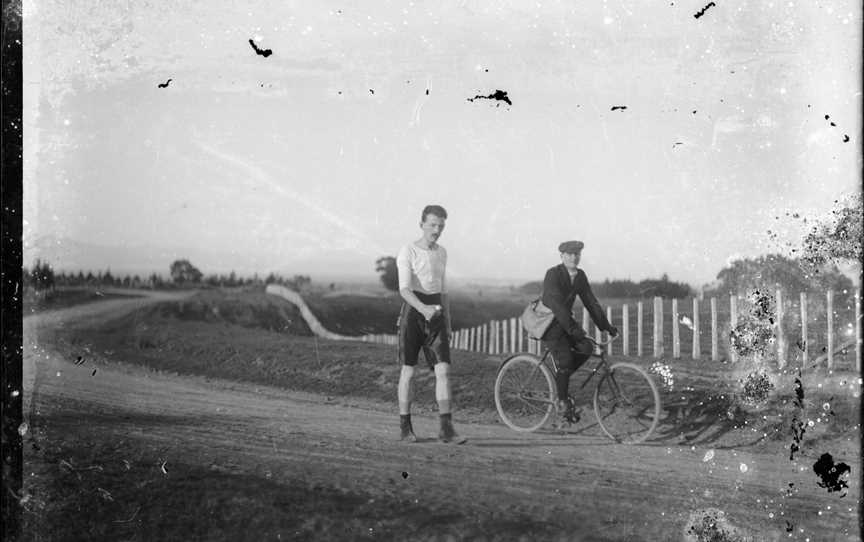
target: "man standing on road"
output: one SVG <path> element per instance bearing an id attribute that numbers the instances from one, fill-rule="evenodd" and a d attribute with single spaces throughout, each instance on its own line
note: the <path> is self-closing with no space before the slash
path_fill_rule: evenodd
<path id="1" fill-rule="evenodd" d="M 423 349 L 424 357 L 436 376 L 436 396 L 440 418 L 439 439 L 444 442 L 462 443 L 466 440 L 458 436 L 453 428 L 451 413 L 451 387 L 449 381 L 450 359 L 450 313 L 445 284 L 447 252 L 437 241 L 444 229 L 447 216 L 446 209 L 437 205 L 428 205 L 422 210 L 420 226 L 423 233 L 421 238 L 400 248 L 397 258 L 397 266 L 400 296 L 404 299 L 398 322 L 398 357 L 402 365 L 398 387 L 398 398 L 400 417 L 401 439 L 413 442 L 417 441 L 411 422 L 410 409 L 413 396 L 412 381 L 419 354 Z"/>
<path id="2" fill-rule="evenodd" d="M 562 263 L 547 270 L 543 284 L 542 302 L 554 313 L 554 320 L 542 338 L 546 347 L 550 350 L 557 364 L 557 370 L 555 376 L 558 400 L 557 409 L 565 423 L 574 423 L 580 419 L 568 394 L 570 376 L 590 357 L 594 346 L 586 338 L 585 332 L 573 318 L 572 306 L 577 294 L 596 325 L 600 330 L 609 332 L 613 336 L 617 336 L 619 330 L 607 320 L 601 306 L 592 292 L 586 274 L 578 267 L 584 243 L 580 241 L 565 241 L 558 246 Z"/>

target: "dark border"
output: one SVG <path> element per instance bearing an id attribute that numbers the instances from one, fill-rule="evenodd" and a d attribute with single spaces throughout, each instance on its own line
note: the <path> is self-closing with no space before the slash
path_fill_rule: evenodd
<path id="1" fill-rule="evenodd" d="M 22 0 L 2 0 L 2 36 L 0 40 L 0 55 L 2 59 L 2 87 L 0 97 L 0 116 L 2 120 L 2 158 L 0 178 L 0 195 L 2 219 L 2 266 L 0 270 L 0 318 L 2 330 L 2 364 L 0 372 L 3 393 L 2 404 L 2 496 L 0 502 L 2 508 L 3 540 L 14 541 L 22 539 L 21 501 L 23 456 L 22 449 L 22 436 L 19 432 L 22 419 L 22 238 L 23 155 L 22 131 Z"/>

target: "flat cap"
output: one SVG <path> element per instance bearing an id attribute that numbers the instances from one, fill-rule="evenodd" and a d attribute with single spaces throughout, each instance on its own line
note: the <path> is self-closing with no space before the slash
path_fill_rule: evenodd
<path id="1" fill-rule="evenodd" d="M 566 241 L 561 243 L 558 248 L 560 253 L 574 253 L 579 252 L 584 248 L 584 243 L 580 241 L 573 240 L 571 241 Z"/>

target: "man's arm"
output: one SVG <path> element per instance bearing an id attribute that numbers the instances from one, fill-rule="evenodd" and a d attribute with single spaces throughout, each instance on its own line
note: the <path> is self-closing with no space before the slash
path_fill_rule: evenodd
<path id="1" fill-rule="evenodd" d="M 452 336 L 452 323 L 450 307 L 450 297 L 447 291 L 446 282 L 446 268 L 445 266 L 445 271 L 442 275 L 442 282 L 441 291 L 442 305 L 446 321 L 448 336 Z M 444 265 L 446 266 L 446 260 Z"/>
<path id="2" fill-rule="evenodd" d="M 568 334 L 579 339 L 584 335 L 584 331 L 578 327 L 571 314 L 571 307 L 567 307 L 567 300 L 569 292 L 561 291 L 555 267 L 548 270 L 544 279 L 542 301 L 553 313 L 557 321 Z"/>
<path id="3" fill-rule="evenodd" d="M 397 271 L 399 287 L 399 292 L 404 301 L 423 315 L 427 320 L 431 320 L 436 311 L 435 307 L 423 303 L 414 293 L 411 287 L 411 279 L 412 273 L 410 259 L 407 248 L 403 247 L 399 252 L 397 256 Z"/>
<path id="4" fill-rule="evenodd" d="M 410 288 L 401 288 L 400 293 L 401 297 L 411 306 L 423 315 L 427 320 L 431 320 L 437 311 L 434 305 L 426 305 L 418 298 Z"/>
<path id="5" fill-rule="evenodd" d="M 577 278 L 580 282 L 578 290 L 580 298 L 584 306 L 588 311 L 593 321 L 598 328 L 603 331 L 615 332 L 617 335 L 617 328 L 611 325 L 606 316 L 599 302 L 594 295 L 591 289 L 586 275 L 581 271 Z"/>

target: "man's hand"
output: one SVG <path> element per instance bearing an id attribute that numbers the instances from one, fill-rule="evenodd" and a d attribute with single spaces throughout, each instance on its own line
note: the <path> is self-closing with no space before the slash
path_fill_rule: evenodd
<path id="1" fill-rule="evenodd" d="M 617 327 L 613 326 L 610 326 L 607 331 L 613 338 L 618 336 L 619 332 Z"/>
<path id="2" fill-rule="evenodd" d="M 442 311 L 441 305 L 424 305 L 423 310 L 422 308 L 421 313 L 427 321 L 431 321 L 436 315 Z"/>

